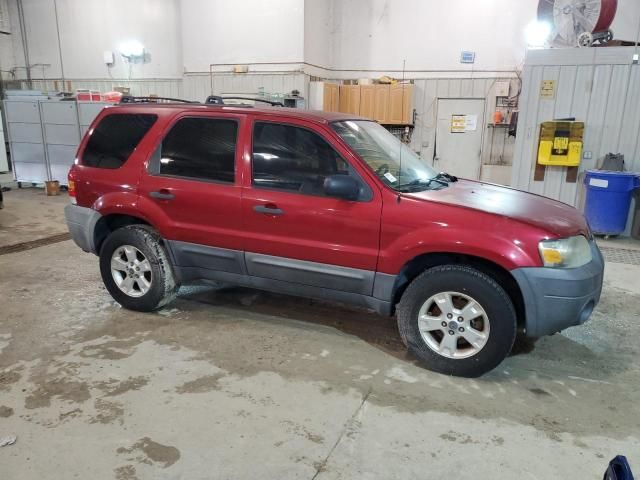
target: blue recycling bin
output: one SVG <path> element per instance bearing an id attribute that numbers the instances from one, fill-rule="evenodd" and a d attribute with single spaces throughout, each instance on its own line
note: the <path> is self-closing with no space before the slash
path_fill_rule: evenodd
<path id="1" fill-rule="evenodd" d="M 593 233 L 603 235 L 620 235 L 625 229 L 633 190 L 640 187 L 640 173 L 588 170 L 585 177 L 586 195 L 585 214 Z"/>

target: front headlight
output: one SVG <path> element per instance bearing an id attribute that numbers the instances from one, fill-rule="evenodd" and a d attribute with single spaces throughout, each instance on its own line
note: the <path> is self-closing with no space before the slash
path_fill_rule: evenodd
<path id="1" fill-rule="evenodd" d="M 543 264 L 547 267 L 568 268 L 572 268 L 579 267 L 588 263 L 592 260 L 592 255 L 590 245 L 587 239 L 584 236 L 581 235 L 563 239 L 542 241 L 539 244 L 539 250 Z"/>

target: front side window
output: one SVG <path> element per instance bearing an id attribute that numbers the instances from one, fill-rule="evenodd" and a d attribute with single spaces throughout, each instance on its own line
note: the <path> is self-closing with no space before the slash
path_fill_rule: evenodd
<path id="1" fill-rule="evenodd" d="M 233 183 L 235 179 L 235 158 L 238 124 L 236 120 L 219 119 L 199 117 L 181 118 L 171 129 L 165 137 L 161 146 L 159 172 L 162 175 L 182 177 L 200 180 L 216 181 Z"/>
<path id="2" fill-rule="evenodd" d="M 264 122 L 255 124 L 253 135 L 253 185 L 257 187 L 271 188 L 312 195 L 324 196 L 324 181 L 327 176 L 334 175 L 354 175 L 349 166 L 327 141 L 317 134 L 307 129 L 288 125 Z"/>
<path id="3" fill-rule="evenodd" d="M 108 169 L 117 169 L 125 163 L 145 135 L 157 120 L 157 116 L 153 114 L 110 114 L 103 118 L 91 134 L 82 156 L 81 163 L 87 166 Z"/>
<path id="4" fill-rule="evenodd" d="M 440 189 L 446 187 L 452 178 L 444 174 L 439 174 L 405 144 L 376 122 L 362 120 L 335 121 L 330 125 L 350 147 L 361 157 L 380 179 L 384 183 L 397 191 L 403 192 L 430 189 Z"/>

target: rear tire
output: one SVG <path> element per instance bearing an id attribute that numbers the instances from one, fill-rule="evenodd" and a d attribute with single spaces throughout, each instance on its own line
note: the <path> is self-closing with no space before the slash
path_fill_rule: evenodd
<path id="1" fill-rule="evenodd" d="M 143 225 L 133 225 L 118 229 L 111 233 L 104 242 L 100 251 L 100 270 L 103 281 L 108 291 L 117 302 L 124 307 L 131 310 L 147 312 L 156 310 L 171 302 L 175 297 L 178 289 L 167 254 L 156 231 Z"/>
<path id="2" fill-rule="evenodd" d="M 401 337 L 408 349 L 419 358 L 427 369 L 444 374 L 466 377 L 477 377 L 492 370 L 506 358 L 512 348 L 516 334 L 516 314 L 513 304 L 504 289 L 491 277 L 471 267 L 459 265 L 443 265 L 426 270 L 409 285 L 402 296 L 397 312 L 398 325 Z"/>

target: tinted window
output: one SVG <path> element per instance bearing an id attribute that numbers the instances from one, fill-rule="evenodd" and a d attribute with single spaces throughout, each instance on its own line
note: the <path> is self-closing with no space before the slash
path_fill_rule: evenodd
<path id="1" fill-rule="evenodd" d="M 235 156 L 236 140 L 238 125 L 236 121 L 230 120 L 203 118 L 185 118 L 178 121 L 167 134 L 162 143 L 160 161 L 160 174 L 200 179 L 230 182 L 234 182 L 235 172 Z"/>
<path id="2" fill-rule="evenodd" d="M 349 166 L 327 142 L 317 134 L 307 129 L 292 126 L 270 123 L 257 123 L 254 128 L 253 147 L 253 184 L 257 186 L 280 189 L 315 195 L 324 195 L 324 180 L 327 176 L 337 174 L 349 175 Z"/>
<path id="3" fill-rule="evenodd" d="M 152 114 L 112 114 L 103 118 L 93 132 L 90 137 L 82 157 L 82 163 L 87 166 L 110 169 L 116 169 L 123 165 L 145 135 L 155 123 L 157 116 Z"/>

